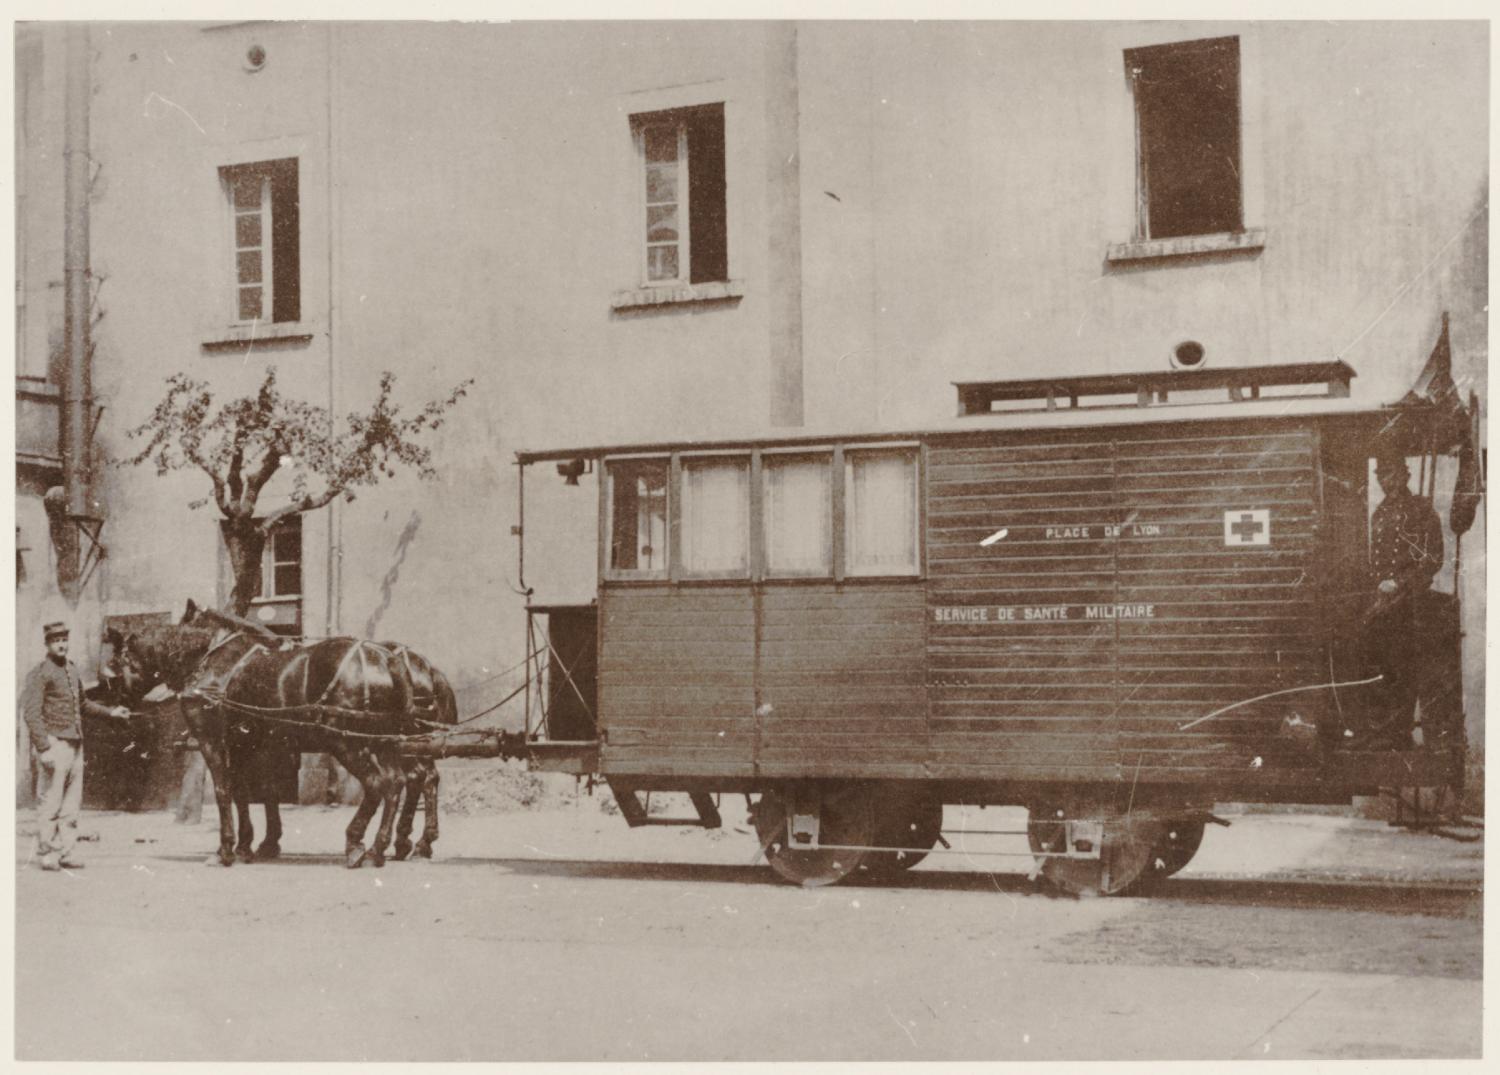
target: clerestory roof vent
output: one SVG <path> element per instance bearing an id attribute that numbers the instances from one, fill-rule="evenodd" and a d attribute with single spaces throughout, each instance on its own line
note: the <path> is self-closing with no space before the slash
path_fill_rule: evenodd
<path id="1" fill-rule="evenodd" d="M 1004 381 L 956 382 L 959 416 L 972 416 L 1007 411 L 1144 407 L 1212 402 L 1234 403 L 1267 398 L 1348 398 L 1355 371 L 1343 361 L 1242 367 L 1188 369 Z"/>

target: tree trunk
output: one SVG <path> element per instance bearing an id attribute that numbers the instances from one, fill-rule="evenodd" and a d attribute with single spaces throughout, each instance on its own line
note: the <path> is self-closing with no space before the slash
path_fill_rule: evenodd
<path id="1" fill-rule="evenodd" d="M 235 616 L 248 616 L 252 601 L 262 593 L 262 559 L 267 536 L 259 521 L 252 518 L 228 518 L 220 521 L 221 531 L 230 559 L 234 582 L 228 608 Z"/>

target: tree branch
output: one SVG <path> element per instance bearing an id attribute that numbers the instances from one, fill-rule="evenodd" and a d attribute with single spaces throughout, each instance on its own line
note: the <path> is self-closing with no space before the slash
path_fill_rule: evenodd
<path id="1" fill-rule="evenodd" d="M 227 517 L 232 513 L 231 503 L 228 497 L 224 481 L 218 474 L 201 456 L 195 449 L 184 448 L 184 452 L 189 461 L 201 469 L 209 476 L 213 483 L 215 500 L 222 513 Z"/>
<path id="2" fill-rule="evenodd" d="M 279 467 L 282 448 L 280 444 L 274 443 L 267 446 L 260 464 L 248 479 L 241 500 L 241 505 L 248 511 L 252 511 L 260 492 Z"/>
<path id="3" fill-rule="evenodd" d="M 241 437 L 237 433 L 228 470 L 228 488 L 230 499 L 237 504 L 243 493 L 242 474 L 244 457 Z"/>
<path id="4" fill-rule="evenodd" d="M 316 496 L 306 496 L 265 516 L 261 522 L 267 534 L 284 519 L 292 515 L 316 510 L 330 503 L 343 492 L 342 488 L 335 487 L 326 490 Z"/>

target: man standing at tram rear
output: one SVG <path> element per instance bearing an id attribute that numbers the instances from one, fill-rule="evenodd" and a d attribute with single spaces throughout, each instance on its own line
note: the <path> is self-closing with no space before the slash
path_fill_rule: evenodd
<path id="1" fill-rule="evenodd" d="M 1430 502 L 1409 490 L 1410 471 L 1403 456 L 1387 454 L 1377 459 L 1376 476 L 1385 497 L 1373 513 L 1371 529 L 1371 566 L 1377 585 L 1368 632 L 1376 670 L 1383 676 L 1387 702 L 1386 718 L 1372 746 L 1398 749 L 1412 746 L 1413 715 L 1424 658 L 1423 600 L 1443 562 L 1444 544 L 1441 524 Z"/>
<path id="2" fill-rule="evenodd" d="M 70 633 L 64 624 L 54 622 L 43 628 L 47 655 L 29 674 L 20 705 L 39 762 L 38 855 L 43 869 L 52 871 L 83 866 L 73 855 L 82 800 L 84 769 L 82 714 L 128 719 L 130 712 L 125 706 L 106 707 L 85 697 L 81 675 L 75 665 L 67 659 Z"/>

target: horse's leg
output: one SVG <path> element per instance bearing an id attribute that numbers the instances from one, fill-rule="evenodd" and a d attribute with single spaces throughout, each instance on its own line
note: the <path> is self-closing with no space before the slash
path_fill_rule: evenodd
<path id="1" fill-rule="evenodd" d="M 393 828 L 398 810 L 403 778 L 399 757 L 394 754 L 371 751 L 373 764 L 380 770 L 382 778 L 382 795 L 384 807 L 377 832 L 369 853 L 369 859 L 376 866 L 384 866 L 385 852 L 391 841 Z"/>
<path id="2" fill-rule="evenodd" d="M 393 856 L 397 861 L 406 859 L 411 852 L 413 846 L 410 839 L 421 783 L 419 761 L 407 760 L 402 765 L 401 796 L 401 808 L 397 823 Z"/>
<path id="3" fill-rule="evenodd" d="M 254 861 L 254 831 L 251 807 L 261 783 L 260 766 L 260 754 L 250 741 L 250 733 L 240 728 L 230 727 L 227 733 L 231 740 L 228 750 L 228 767 L 232 774 L 232 794 L 238 821 L 235 854 L 237 861 L 248 864 Z"/>
<path id="4" fill-rule="evenodd" d="M 253 842 L 254 834 L 250 792 L 244 785 L 248 782 L 242 778 L 235 780 L 236 788 L 234 796 L 235 808 L 238 822 L 235 855 L 237 861 L 247 864 L 254 862 Z"/>
<path id="5" fill-rule="evenodd" d="M 440 775 L 435 761 L 425 759 L 420 762 L 421 786 L 424 805 L 424 832 L 415 849 L 415 853 L 422 858 L 432 858 L 432 845 L 439 836 L 438 803 L 438 795 Z"/>
<path id="6" fill-rule="evenodd" d="M 359 866 L 366 855 L 363 838 L 373 814 L 385 797 L 384 779 L 380 770 L 364 749 L 345 747 L 342 742 L 335 746 L 334 753 L 342 765 L 360 782 L 363 794 L 355 815 L 346 829 L 346 843 L 345 852 L 346 866 L 351 868 Z"/>
<path id="7" fill-rule="evenodd" d="M 279 804 L 274 789 L 267 789 L 266 796 L 263 802 L 266 822 L 266 831 L 261 843 L 254 853 L 257 860 L 267 860 L 279 857 L 281 850 L 279 841 L 283 830 L 279 812 Z"/>
<path id="8" fill-rule="evenodd" d="M 280 839 L 283 831 L 279 810 L 279 801 L 278 790 L 272 769 L 268 764 L 265 772 L 261 774 L 260 786 L 265 817 L 265 833 L 261 843 L 254 853 L 257 860 L 270 860 L 280 856 Z"/>
<path id="9" fill-rule="evenodd" d="M 179 702 L 180 710 L 192 734 L 196 739 L 212 780 L 219 819 L 220 843 L 216 856 L 211 856 L 205 863 L 231 866 L 235 860 L 235 833 L 232 816 L 231 780 L 225 743 L 222 715 L 199 706 L 192 706 Z"/>

